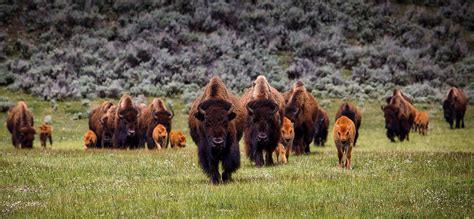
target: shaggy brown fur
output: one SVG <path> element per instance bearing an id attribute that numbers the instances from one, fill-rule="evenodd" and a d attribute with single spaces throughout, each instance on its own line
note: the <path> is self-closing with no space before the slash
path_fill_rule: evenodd
<path id="1" fill-rule="evenodd" d="M 40 133 L 40 140 L 41 146 L 45 148 L 46 146 L 46 142 L 49 138 L 50 145 L 54 144 L 53 143 L 52 138 L 52 134 L 53 128 L 51 125 L 47 124 L 43 124 L 39 127 Z"/>
<path id="2" fill-rule="evenodd" d="M 171 147 L 173 147 L 184 148 L 186 145 L 186 138 L 182 131 L 180 130 L 176 131 L 171 131 L 169 137 L 170 135 L 170 143 Z"/>
<path id="3" fill-rule="evenodd" d="M 93 147 L 101 148 L 103 147 L 102 143 L 103 129 L 103 124 L 101 123 L 101 119 L 107 112 L 109 108 L 113 106 L 113 105 L 114 104 L 109 101 L 104 101 L 100 106 L 92 110 L 89 115 L 89 130 L 91 130 L 96 134 L 97 138 L 96 145 Z"/>
<path id="4" fill-rule="evenodd" d="M 264 76 L 260 75 L 252 84 L 252 87 L 246 90 L 240 100 L 241 106 L 246 106 L 245 114 L 245 151 L 250 160 L 254 162 L 257 166 L 268 165 L 273 165 L 273 160 L 272 155 L 280 139 L 280 130 L 284 115 L 284 108 L 285 104 L 282 94 L 272 87 L 270 85 Z M 262 157 L 265 151 L 265 159 Z"/>
<path id="5" fill-rule="evenodd" d="M 286 158 L 288 161 L 290 153 L 292 149 L 294 137 L 295 135 L 294 131 L 293 124 L 288 118 L 284 117 L 281 129 L 281 135 L 280 142 L 285 148 L 286 154 Z"/>
<path id="6" fill-rule="evenodd" d="M 242 135 L 243 121 L 243 109 L 237 99 L 225 86 L 223 82 L 218 76 L 213 76 L 205 88 L 204 93 L 193 102 L 189 114 L 188 121 L 191 137 L 198 147 L 198 151 L 199 163 L 204 172 L 209 176 L 211 183 L 216 184 L 222 182 L 228 182 L 232 180 L 231 176 L 240 166 L 240 158 L 239 141 Z M 219 163 L 221 163 L 223 168 L 222 177 L 219 171 Z"/>
<path id="7" fill-rule="evenodd" d="M 329 123 L 329 119 L 327 114 L 326 111 L 319 107 L 318 110 L 318 114 L 314 123 L 315 123 L 314 143 L 316 145 L 320 146 L 324 146 L 325 143 L 327 139 L 328 133 Z"/>
<path id="8" fill-rule="evenodd" d="M 123 149 L 127 148 L 134 149 L 138 148 L 139 139 L 137 133 L 138 120 L 140 116 L 140 112 L 139 108 L 134 105 L 130 96 L 124 94 L 117 105 L 117 108 L 115 118 L 115 127 L 113 139 L 113 145 L 114 147 Z"/>
<path id="9" fill-rule="evenodd" d="M 427 135 L 428 128 L 429 122 L 429 117 L 427 112 L 417 112 L 414 125 L 418 131 L 420 135 Z"/>
<path id="10" fill-rule="evenodd" d="M 354 124 L 352 120 L 345 116 L 342 116 L 338 119 L 337 119 L 333 129 L 333 136 L 337 150 L 338 154 L 338 160 L 339 158 L 338 165 L 339 167 L 343 167 L 347 169 L 351 169 L 352 150 L 354 143 L 355 139 L 356 129 Z"/>
<path id="11" fill-rule="evenodd" d="M 452 130 L 453 126 L 454 121 L 456 129 L 461 127 L 464 128 L 464 116 L 466 111 L 467 105 L 467 98 L 463 90 L 459 88 L 453 87 L 449 89 L 447 98 L 443 101 L 443 108 L 445 120 L 450 124 L 450 127 Z"/>
<path id="12" fill-rule="evenodd" d="M 416 115 L 417 109 L 410 103 L 399 93 L 392 97 L 389 104 L 381 107 L 384 113 L 385 121 L 385 126 L 387 130 L 387 137 L 393 142 L 395 141 L 394 138 L 396 135 L 402 142 L 405 138 L 409 141 L 409 133 L 413 125 Z"/>
<path id="13" fill-rule="evenodd" d="M 91 130 L 88 130 L 84 135 L 83 139 L 84 143 L 84 149 L 93 148 L 94 148 L 96 144 L 97 138 L 96 134 Z"/>
<path id="14" fill-rule="evenodd" d="M 33 127 L 34 123 L 33 114 L 29 110 L 25 102 L 20 100 L 16 105 L 9 110 L 7 117 L 7 128 L 12 135 L 12 143 L 15 148 L 33 148 L 34 135 L 37 133 Z"/>
<path id="15" fill-rule="evenodd" d="M 285 111 L 285 115 L 294 123 L 295 136 L 293 145 L 293 149 L 296 155 L 299 155 L 303 153 L 308 154 L 310 153 L 310 145 L 313 140 L 315 128 L 314 123 L 316 119 L 318 112 L 318 104 L 316 100 L 312 94 L 308 92 L 301 81 L 297 81 L 289 92 L 288 95 L 288 100 Z"/>
<path id="16" fill-rule="evenodd" d="M 149 106 L 144 108 L 141 113 L 139 121 L 138 134 L 140 140 L 139 146 L 144 147 L 145 140 L 149 149 L 154 149 L 156 145 L 152 137 L 152 133 L 154 128 L 159 124 L 163 125 L 165 127 L 168 134 L 170 133 L 172 125 L 172 119 L 175 113 L 171 110 L 167 109 L 163 100 L 159 98 L 154 98 L 152 102 Z M 160 146 L 167 148 L 169 141 L 169 136 L 167 136 L 167 142 Z"/>
<path id="17" fill-rule="evenodd" d="M 107 111 L 101 118 L 100 122 L 102 126 L 102 135 L 100 138 L 101 142 L 102 141 L 100 145 L 104 148 L 112 148 L 113 146 L 113 137 L 115 130 L 115 118 L 117 106 L 111 106 Z"/>
<path id="18" fill-rule="evenodd" d="M 160 150 L 165 146 L 168 141 L 168 133 L 166 129 L 166 127 L 161 124 L 157 124 L 153 130 L 152 137 L 155 144 L 155 148 L 159 150 Z"/>
<path id="19" fill-rule="evenodd" d="M 342 116 L 345 116 L 352 120 L 354 122 L 356 129 L 356 133 L 354 143 L 354 148 L 356 145 L 359 134 L 359 131 L 358 131 L 361 125 L 361 122 L 362 118 L 361 113 L 356 106 L 348 102 L 344 102 L 339 108 L 336 114 L 335 119 L 336 120 Z"/>

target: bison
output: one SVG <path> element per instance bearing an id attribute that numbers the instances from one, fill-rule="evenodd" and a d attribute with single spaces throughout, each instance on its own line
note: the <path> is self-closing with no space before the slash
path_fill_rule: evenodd
<path id="1" fill-rule="evenodd" d="M 89 130 L 93 131 L 96 134 L 97 138 L 96 144 L 94 147 L 100 148 L 103 147 L 102 143 L 103 143 L 102 139 L 103 133 L 103 129 L 102 118 L 107 112 L 109 108 L 113 106 L 113 103 L 112 103 L 108 101 L 104 101 L 100 106 L 92 110 L 89 115 Z"/>
<path id="2" fill-rule="evenodd" d="M 356 145 L 359 134 L 359 132 L 358 131 L 361 125 L 361 118 L 362 120 L 361 114 L 357 107 L 350 103 L 346 102 L 345 102 L 342 104 L 341 105 L 336 113 L 335 120 L 336 120 L 342 116 L 345 116 L 352 120 L 355 125 L 356 129 L 356 132 L 354 142 L 354 148 Z"/>
<path id="3" fill-rule="evenodd" d="M 115 130 L 115 118 L 117 106 L 111 106 L 103 116 L 101 117 L 100 122 L 102 128 L 100 140 L 101 140 L 100 146 L 104 148 L 112 148 L 113 146 L 113 138 Z"/>
<path id="4" fill-rule="evenodd" d="M 227 182 L 231 181 L 231 176 L 240 166 L 240 160 L 239 141 L 242 136 L 243 122 L 243 110 L 238 100 L 225 86 L 223 82 L 218 76 L 213 76 L 205 88 L 204 93 L 193 101 L 189 114 L 188 121 L 191 137 L 198 147 L 198 151 L 199 163 L 202 169 L 208 176 L 212 184 L 217 184 L 222 181 Z M 219 170 L 219 163 L 222 163 L 223 172 L 221 177 Z"/>
<path id="5" fill-rule="evenodd" d="M 418 131 L 420 135 L 427 135 L 428 128 L 429 122 L 429 117 L 427 112 L 417 112 L 416 115 L 414 124 L 415 130 L 416 131 Z"/>
<path id="6" fill-rule="evenodd" d="M 273 164 L 273 160 L 272 155 L 280 140 L 281 133 L 281 125 L 283 120 L 284 100 L 283 96 L 269 84 L 264 76 L 258 76 L 251 88 L 246 90 L 240 101 L 241 105 L 247 109 L 244 111 L 246 120 L 244 132 L 245 134 L 245 147 L 247 156 L 251 161 L 255 162 L 256 166 L 271 165 Z M 266 153 L 264 158 L 264 152 Z"/>
<path id="7" fill-rule="evenodd" d="M 328 134 L 329 122 L 329 118 L 325 110 L 320 107 L 318 109 L 318 113 L 315 121 L 314 122 L 315 131 L 314 132 L 314 144 L 320 146 L 324 146 L 325 143 L 327 139 Z"/>
<path id="8" fill-rule="evenodd" d="M 34 123 L 33 115 L 29 109 L 28 110 L 27 104 L 23 101 L 19 101 L 16 105 L 9 110 L 7 118 L 7 127 L 8 131 L 12 134 L 12 143 L 15 148 L 21 147 L 22 148 L 33 148 L 34 135 L 37 133 L 33 127 Z"/>
<path id="9" fill-rule="evenodd" d="M 338 154 L 338 160 L 339 158 L 338 165 L 339 167 L 343 167 L 347 169 L 351 169 L 351 158 L 352 149 L 354 145 L 355 141 L 356 129 L 355 125 L 351 119 L 345 116 L 342 116 L 337 119 L 333 129 L 333 136 L 337 150 Z"/>
<path id="10" fill-rule="evenodd" d="M 52 132 L 53 128 L 51 125 L 47 124 L 43 124 L 39 127 L 40 133 L 40 142 L 42 147 L 46 148 L 46 142 L 49 138 L 50 145 L 54 144 L 53 143 L 52 138 Z"/>
<path id="11" fill-rule="evenodd" d="M 318 112 L 318 104 L 316 100 L 312 94 L 308 92 L 301 81 L 296 81 L 291 90 L 287 93 L 288 97 L 285 110 L 285 114 L 294 124 L 295 136 L 293 145 L 293 149 L 296 155 L 304 154 L 310 154 L 310 145 L 313 140 L 315 129 L 314 123 L 316 119 Z"/>
<path id="12" fill-rule="evenodd" d="M 284 117 L 281 129 L 281 134 L 280 143 L 285 147 L 286 159 L 287 161 L 289 158 L 289 156 L 292 149 L 294 137 L 295 136 L 294 132 L 293 123 L 286 117 Z"/>
<path id="13" fill-rule="evenodd" d="M 169 135 L 170 139 L 170 145 L 173 149 L 175 147 L 184 148 L 186 145 L 186 138 L 182 131 L 178 130 L 179 131 L 171 131 Z"/>
<path id="14" fill-rule="evenodd" d="M 287 149 L 283 144 L 279 143 L 275 151 L 276 156 L 277 160 L 277 162 L 282 162 L 280 163 L 286 164 L 288 162 L 287 159 Z"/>
<path id="15" fill-rule="evenodd" d="M 84 135 L 83 139 L 84 143 L 84 149 L 86 149 L 91 148 L 96 146 L 97 137 L 95 133 L 91 130 L 88 130 Z"/>
<path id="16" fill-rule="evenodd" d="M 393 142 L 395 142 L 395 137 L 398 137 L 400 141 L 404 141 L 405 137 L 409 141 L 409 133 L 411 129 L 415 119 L 417 111 L 415 107 L 406 100 L 401 94 L 397 94 L 391 98 L 390 103 L 385 106 L 380 107 L 384 113 L 385 121 L 385 127 L 387 130 L 387 137 Z"/>
<path id="17" fill-rule="evenodd" d="M 139 140 L 138 136 L 136 132 L 138 124 L 138 120 L 140 116 L 140 110 L 134 105 L 130 96 L 124 94 L 121 98 L 117 106 L 115 117 L 114 131 L 113 140 L 113 146 L 117 148 L 123 149 L 127 148 L 134 149 L 138 148 Z"/>
<path id="18" fill-rule="evenodd" d="M 453 87 L 449 89 L 447 97 L 443 102 L 442 107 L 443 105 L 444 116 L 445 120 L 450 124 L 450 128 L 453 129 L 453 124 L 455 121 L 455 127 L 460 129 L 460 127 L 464 128 L 464 116 L 466 111 L 467 105 L 467 98 L 463 90 L 459 88 Z"/>
<path id="19" fill-rule="evenodd" d="M 140 138 L 140 144 L 139 142 L 140 147 L 144 147 L 144 143 L 146 142 L 149 149 L 154 149 L 156 146 L 155 142 L 153 141 L 152 134 L 154 128 L 159 124 L 163 125 L 166 129 L 167 134 L 169 134 L 171 130 L 172 124 L 172 120 L 174 113 L 170 107 L 171 111 L 167 109 L 163 100 L 159 98 L 154 98 L 152 102 L 148 107 L 143 108 L 139 121 L 138 134 Z M 169 142 L 169 136 L 167 136 L 167 142 L 160 146 L 167 147 Z"/>
<path id="20" fill-rule="evenodd" d="M 162 124 L 158 124 L 153 130 L 152 134 L 152 138 L 155 144 L 155 148 L 159 150 L 161 150 L 167 144 L 168 140 L 168 133 L 166 129 Z"/>

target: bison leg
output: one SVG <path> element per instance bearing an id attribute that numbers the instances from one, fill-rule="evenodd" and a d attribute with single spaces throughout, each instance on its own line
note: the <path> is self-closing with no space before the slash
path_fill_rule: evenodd
<path id="1" fill-rule="evenodd" d="M 51 146 L 53 144 L 52 135 L 50 135 L 48 136 L 50 143 Z"/>
<path id="2" fill-rule="evenodd" d="M 263 156 L 263 152 L 261 151 L 256 151 L 254 156 L 255 160 L 255 165 L 258 167 L 262 167 L 264 164 Z"/>
<path id="3" fill-rule="evenodd" d="M 210 180 L 212 184 L 216 184 L 220 183 L 221 177 L 218 167 L 219 167 L 219 161 L 215 159 L 211 159 L 210 161 L 209 159 L 209 164 Z"/>
<path id="4" fill-rule="evenodd" d="M 223 170 L 222 177 L 223 183 L 228 182 L 232 180 L 231 176 L 232 172 L 235 172 L 240 166 L 240 153 L 238 143 L 237 141 L 231 148 L 231 151 L 224 156 L 222 164 Z"/>
<path id="5" fill-rule="evenodd" d="M 343 153 L 340 146 L 337 146 L 338 156 L 338 167 L 341 168 L 342 168 L 342 163 Z"/>
<path id="6" fill-rule="evenodd" d="M 456 117 L 455 126 L 456 128 L 460 128 L 461 118 L 460 117 Z"/>
<path id="7" fill-rule="evenodd" d="M 352 146 L 349 146 L 346 156 L 347 156 L 346 161 L 346 169 L 349 169 L 350 171 L 351 167 L 351 160 Z"/>
<path id="8" fill-rule="evenodd" d="M 265 156 L 266 156 L 265 161 L 265 165 L 268 166 L 274 165 L 272 154 L 272 152 L 270 151 L 266 151 Z"/>

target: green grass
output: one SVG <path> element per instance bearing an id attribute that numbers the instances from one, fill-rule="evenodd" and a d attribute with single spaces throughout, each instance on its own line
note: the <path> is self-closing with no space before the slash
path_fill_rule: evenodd
<path id="1" fill-rule="evenodd" d="M 443 120 L 440 106 L 415 104 L 419 109 L 429 109 L 431 119 L 429 135 L 425 137 L 412 133 L 410 142 L 390 143 L 385 134 L 380 103 L 364 103 L 362 124 L 359 142 L 353 153 L 353 170 L 347 171 L 336 168 L 337 156 L 331 135 L 325 147 L 312 147 L 312 154 L 308 156 L 290 156 L 289 164 L 260 168 L 253 167 L 242 153 L 242 166 L 234 176 L 234 183 L 216 186 L 210 185 L 198 166 L 196 148 L 189 137 L 187 147 L 181 150 L 146 151 L 82 150 L 82 136 L 87 128 L 87 119 L 72 121 L 72 115 L 64 113 L 70 109 L 88 110 L 77 101 L 59 102 L 58 111 L 53 112 L 48 102 L 37 100 L 25 94 L 9 92 L 0 87 L 0 95 L 13 100 L 26 99 L 34 113 L 36 124 L 40 124 L 44 115 L 52 114 L 55 130 L 53 147 L 45 150 L 39 148 L 39 142 L 35 142 L 35 150 L 14 150 L 4 123 L 0 131 L 0 217 L 98 217 L 225 217 L 318 217 L 322 216 L 401 217 L 473 217 L 474 175 L 474 141 L 471 137 L 474 132 L 474 110 L 471 105 L 468 109 L 465 129 L 451 130 Z M 187 134 L 187 115 L 182 113 L 183 102 L 174 98 L 175 112 L 174 127 L 184 129 Z M 341 100 L 332 100 L 327 108 L 331 121 L 331 129 L 335 111 Z M 0 120 L 5 122 L 6 114 L 0 113 Z M 102 100 L 93 100 L 90 105 L 95 106 Z"/>

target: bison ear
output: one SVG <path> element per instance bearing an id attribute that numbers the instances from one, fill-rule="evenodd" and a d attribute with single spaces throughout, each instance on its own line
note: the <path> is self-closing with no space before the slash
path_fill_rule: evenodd
<path id="1" fill-rule="evenodd" d="M 228 115 L 228 121 L 230 121 L 234 119 L 235 117 L 236 119 L 236 113 L 234 112 L 230 112 Z"/>
<path id="2" fill-rule="evenodd" d="M 199 112 L 196 112 L 194 115 L 194 117 L 198 119 L 200 121 L 204 121 L 205 117 L 203 113 Z"/>

